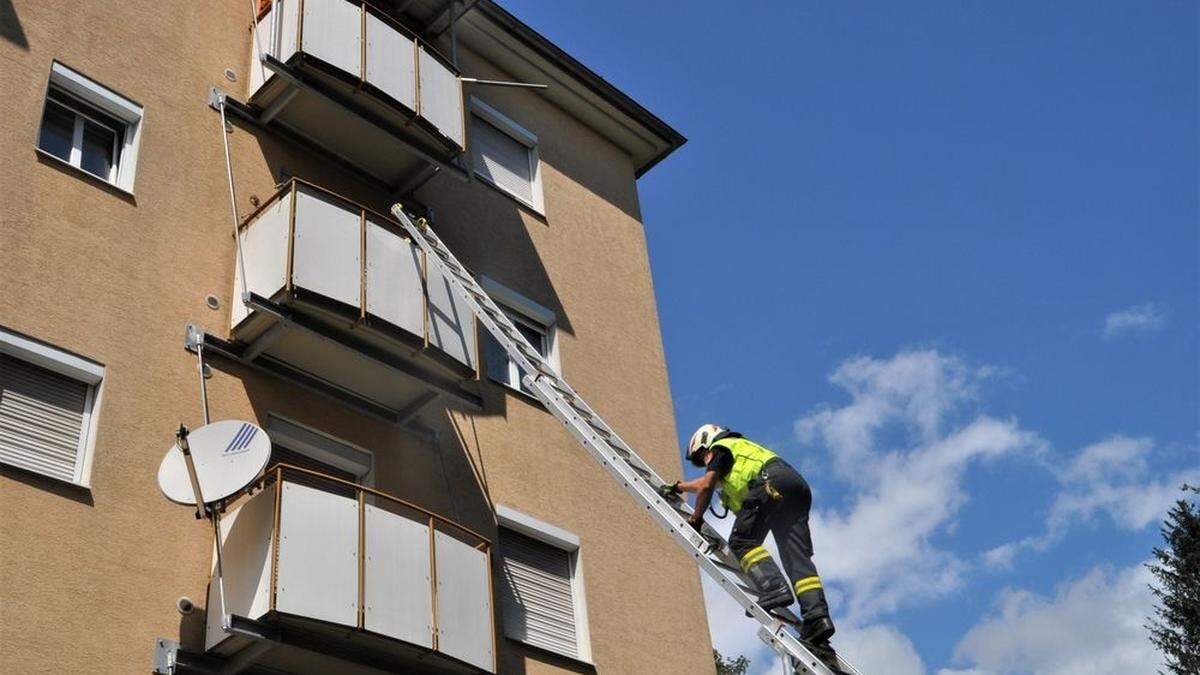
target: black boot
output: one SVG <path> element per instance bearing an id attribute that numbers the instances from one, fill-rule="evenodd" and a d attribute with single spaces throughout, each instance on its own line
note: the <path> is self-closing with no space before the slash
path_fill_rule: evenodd
<path id="1" fill-rule="evenodd" d="M 810 650 L 830 671 L 836 675 L 850 675 L 844 670 L 840 668 L 840 660 L 836 652 L 828 642 L 824 642 L 819 644 L 810 646 Z M 797 672 L 808 672 L 797 669 Z"/>
<path id="2" fill-rule="evenodd" d="M 830 618 L 826 616 L 822 616 L 804 620 L 800 633 L 801 639 L 812 644 L 819 644 L 826 643 L 835 634 L 835 628 Z"/>
<path id="3" fill-rule="evenodd" d="M 828 641 L 835 631 L 834 626 L 829 616 L 828 605 L 822 588 L 816 587 L 805 590 L 798 594 L 798 600 L 800 605 L 803 624 L 800 634 L 801 638 L 814 644 Z"/>
<path id="4" fill-rule="evenodd" d="M 750 565 L 746 573 L 759 594 L 758 603 L 763 609 L 769 612 L 774 609 L 791 605 L 794 598 L 792 591 L 788 582 L 772 559 L 768 557 Z"/>

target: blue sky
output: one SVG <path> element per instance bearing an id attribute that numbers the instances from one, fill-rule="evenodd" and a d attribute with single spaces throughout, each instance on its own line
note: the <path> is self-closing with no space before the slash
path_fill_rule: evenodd
<path id="1" fill-rule="evenodd" d="M 594 3 L 506 0 L 505 6 L 682 131 L 690 143 L 640 181 L 640 188 L 681 440 L 700 422 L 724 423 L 776 448 L 807 474 L 816 491 L 817 564 L 831 589 L 840 630 L 834 644 L 871 672 L 896 674 L 1154 672 L 1140 626 L 1150 604 L 1141 567 L 1157 539 L 1157 524 L 1182 479 L 1199 480 L 1198 192 L 1197 5 L 1189 0 L 1142 2 L 905 2 Z M 721 629 L 714 642 L 755 658 L 754 671 L 771 664 L 750 633 Z M 713 596 L 709 612 L 720 617 L 732 610 Z"/>

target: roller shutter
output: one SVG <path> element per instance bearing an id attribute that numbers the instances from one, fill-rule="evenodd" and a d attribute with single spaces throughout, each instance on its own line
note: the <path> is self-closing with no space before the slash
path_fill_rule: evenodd
<path id="1" fill-rule="evenodd" d="M 501 577 L 499 581 L 505 634 L 514 639 L 574 658 L 579 658 L 571 553 L 519 533 L 501 528 L 500 533 Z"/>
<path id="2" fill-rule="evenodd" d="M 534 174 L 529 148 L 511 136 L 479 117 L 473 117 L 472 134 L 470 141 L 476 172 L 502 189 L 531 204 L 534 200 L 533 189 Z"/>
<path id="3" fill-rule="evenodd" d="M 5 354 L 0 354 L 0 462 L 71 482 L 78 482 L 80 450 L 84 433 L 91 386 L 87 384 Z"/>

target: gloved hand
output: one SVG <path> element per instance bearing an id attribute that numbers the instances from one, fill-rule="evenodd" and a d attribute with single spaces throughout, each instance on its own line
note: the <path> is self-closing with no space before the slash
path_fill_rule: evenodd
<path id="1" fill-rule="evenodd" d="M 664 498 L 668 499 L 675 495 L 679 495 L 683 492 L 679 487 L 680 481 L 675 481 L 674 483 L 661 485 L 658 489 L 659 494 Z"/>

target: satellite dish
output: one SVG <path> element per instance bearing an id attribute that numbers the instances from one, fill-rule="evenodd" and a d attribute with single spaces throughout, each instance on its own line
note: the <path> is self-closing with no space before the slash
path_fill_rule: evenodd
<path id="1" fill-rule="evenodd" d="M 271 443 L 266 432 L 255 424 L 237 420 L 224 420 L 202 426 L 189 433 L 186 439 L 192 458 L 198 484 L 205 503 L 217 502 L 242 490 L 254 480 L 266 466 L 271 454 Z M 196 505 L 197 499 L 184 455 L 177 443 L 169 449 L 161 463 L 158 474 L 158 483 L 161 491 L 170 500 L 179 504 Z"/>

